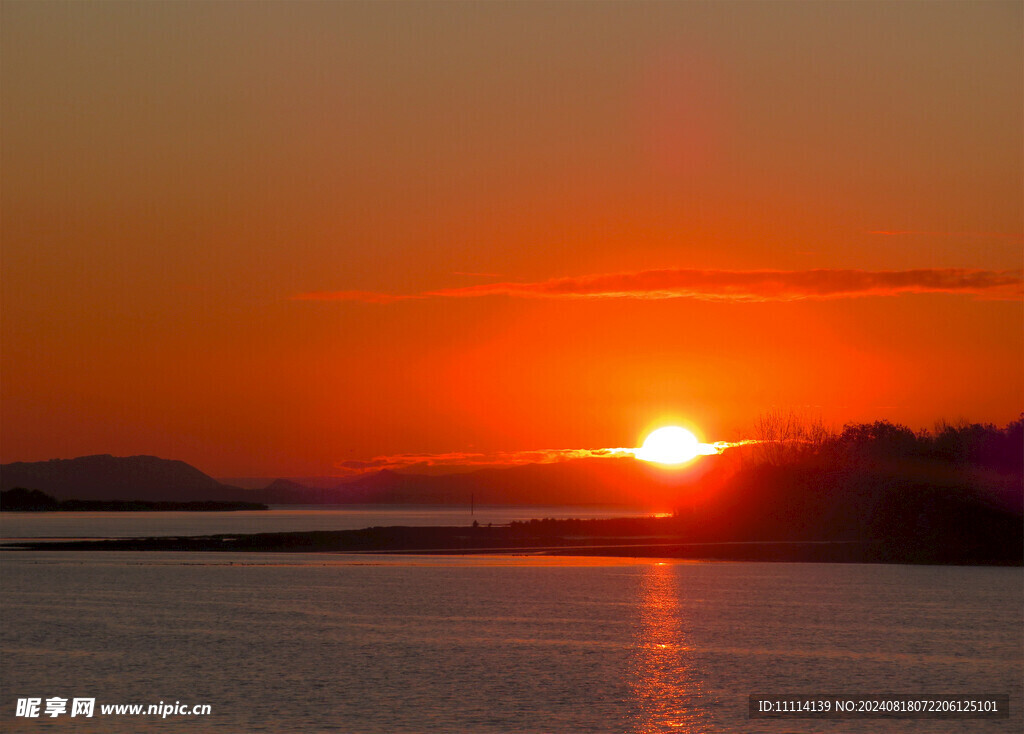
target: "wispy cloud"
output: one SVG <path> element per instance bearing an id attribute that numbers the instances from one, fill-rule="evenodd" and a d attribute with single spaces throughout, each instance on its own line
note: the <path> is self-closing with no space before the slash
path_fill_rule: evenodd
<path id="1" fill-rule="evenodd" d="M 430 468 L 446 467 L 455 468 L 475 468 L 524 465 L 529 464 L 547 464 L 586 458 L 621 458 L 632 456 L 635 449 L 623 448 L 608 448 L 604 449 L 546 449 L 482 453 L 456 452 L 433 454 L 400 454 L 376 457 L 367 461 L 344 461 L 337 465 L 340 469 L 356 472 L 364 472 L 385 469 L 397 470 L 417 467 Z"/>
<path id="2" fill-rule="evenodd" d="M 396 470 L 423 468 L 427 469 L 444 468 L 457 469 L 517 466 L 529 464 L 549 464 L 581 459 L 618 459 L 634 457 L 639 448 L 613 448 L 581 449 L 545 449 L 483 453 L 455 452 L 435 454 L 400 454 L 376 457 L 369 460 L 350 460 L 337 463 L 338 468 L 351 473 L 363 473 L 385 469 Z M 720 454 L 726 449 L 758 443 L 755 439 L 732 442 L 721 441 L 699 444 L 699 454 L 706 456 Z"/>
<path id="3" fill-rule="evenodd" d="M 902 235 L 919 236 L 952 237 L 977 238 L 991 238 L 1024 240 L 1024 233 L 988 232 L 956 231 L 899 230 L 872 230 L 867 234 L 894 236 Z"/>
<path id="4" fill-rule="evenodd" d="M 334 300 L 382 303 L 419 298 L 474 298 L 492 296 L 527 298 L 577 298 L 657 300 L 686 298 L 710 301 L 749 302 L 820 300 L 932 293 L 969 295 L 985 300 L 1021 300 L 1024 296 L 1024 278 L 1021 270 L 990 270 L 948 268 L 893 271 L 874 271 L 843 269 L 821 269 L 797 271 L 763 270 L 716 270 L 668 269 L 626 273 L 595 274 L 530 282 L 500 282 L 437 290 L 411 295 L 355 291 L 305 293 L 292 297 L 298 300 Z"/>

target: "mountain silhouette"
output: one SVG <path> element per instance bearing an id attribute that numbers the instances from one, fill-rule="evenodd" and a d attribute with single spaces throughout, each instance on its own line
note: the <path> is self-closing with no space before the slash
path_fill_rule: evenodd
<path id="1" fill-rule="evenodd" d="M 7 490 L 19 486 L 44 492 L 60 500 L 227 501 L 253 501 L 253 492 L 221 483 L 185 462 L 149 456 L 116 457 L 109 455 L 94 455 L 68 459 L 57 459 L 39 462 L 17 462 L 0 465 L 0 490 Z"/>
<path id="2" fill-rule="evenodd" d="M 705 457 L 689 466 L 668 469 L 630 458 L 588 458 L 555 463 L 484 468 L 459 474 L 431 475 L 403 473 L 385 469 L 340 482 L 322 494 L 324 502 L 347 503 L 469 504 L 532 505 L 612 505 L 672 509 L 679 499 L 720 484 L 732 463 L 723 457 Z"/>
<path id="3" fill-rule="evenodd" d="M 120 457 L 97 455 L 76 458 L 0 465 L 0 491 L 20 487 L 42 491 L 60 500 L 219 501 L 257 502 L 276 505 L 359 504 L 455 504 L 566 505 L 613 505 L 671 509 L 680 493 L 691 491 L 697 482 L 706 487 L 710 469 L 724 462 L 720 457 L 707 457 L 689 467 L 667 471 L 633 459 L 582 459 L 558 463 L 486 468 L 459 474 L 430 475 L 402 473 L 386 469 L 344 480 L 327 487 L 312 487 L 289 479 L 276 479 L 261 490 L 251 490 L 224 484 L 183 461 L 147 456 Z"/>

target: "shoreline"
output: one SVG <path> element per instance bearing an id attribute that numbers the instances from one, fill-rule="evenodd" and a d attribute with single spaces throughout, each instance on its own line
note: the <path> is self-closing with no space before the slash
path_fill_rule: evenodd
<path id="1" fill-rule="evenodd" d="M 891 539 L 691 539 L 666 531 L 670 528 L 651 521 L 638 528 L 635 521 L 607 524 L 585 533 L 577 521 L 547 521 L 542 530 L 526 523 L 497 526 L 405 526 L 375 527 L 353 530 L 96 539 L 44 540 L 23 539 L 0 541 L 2 551 L 144 551 L 273 553 L 406 554 L 430 555 L 517 554 L 663 558 L 765 562 L 884 563 L 931 565 L 1024 566 L 1024 559 L 1007 551 L 997 555 L 973 553 L 971 548 L 935 548 L 921 544 L 894 543 Z"/>

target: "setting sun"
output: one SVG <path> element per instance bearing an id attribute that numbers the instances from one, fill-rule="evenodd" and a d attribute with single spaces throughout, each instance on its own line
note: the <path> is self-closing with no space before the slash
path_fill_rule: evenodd
<path id="1" fill-rule="evenodd" d="M 680 464 L 691 460 L 701 453 L 698 439 L 689 430 L 676 426 L 667 426 L 655 430 L 648 435 L 641 448 L 635 452 L 636 458 L 646 461 L 664 464 Z"/>

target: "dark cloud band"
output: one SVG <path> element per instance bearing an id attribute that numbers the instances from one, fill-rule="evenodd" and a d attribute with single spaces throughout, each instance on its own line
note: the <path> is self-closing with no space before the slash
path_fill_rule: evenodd
<path id="1" fill-rule="evenodd" d="M 438 290 L 409 295 L 354 291 L 304 293 L 293 297 L 297 300 L 327 300 L 387 303 L 402 300 L 430 298 L 473 298 L 491 296 L 530 298 L 583 298 L 656 300 L 684 298 L 715 301 L 750 302 L 821 300 L 931 293 L 968 295 L 985 300 L 1024 300 L 1024 278 L 1020 270 L 998 271 L 948 268 L 893 271 L 871 271 L 847 269 L 822 269 L 799 271 L 757 270 L 743 271 L 719 270 L 671 269 L 626 273 L 596 274 L 531 282 L 501 282 Z"/>

